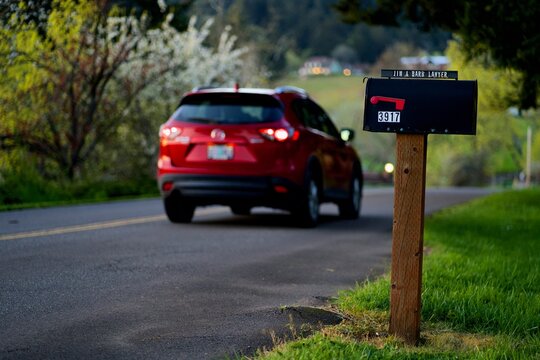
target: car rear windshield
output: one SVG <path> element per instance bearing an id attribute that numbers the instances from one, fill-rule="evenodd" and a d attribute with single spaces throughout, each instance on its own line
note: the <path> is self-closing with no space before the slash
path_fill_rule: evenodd
<path id="1" fill-rule="evenodd" d="M 179 107 L 172 116 L 174 120 L 199 123 L 216 124 L 246 124 L 272 122 L 280 120 L 283 116 L 283 111 L 281 103 L 270 95 L 225 93 L 218 93 L 216 94 L 196 94 L 185 97 L 181 102 Z"/>

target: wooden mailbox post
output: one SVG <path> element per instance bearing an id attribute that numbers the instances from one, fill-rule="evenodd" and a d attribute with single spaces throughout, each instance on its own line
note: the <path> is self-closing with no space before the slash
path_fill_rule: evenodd
<path id="1" fill-rule="evenodd" d="M 389 332 L 405 340 L 407 344 L 417 345 L 420 333 L 423 242 L 427 140 L 428 134 L 476 134 L 477 100 L 477 81 L 457 81 L 458 73 L 453 71 L 399 70 L 382 70 L 381 74 L 385 79 L 368 78 L 366 88 L 364 118 L 364 130 L 376 132 L 396 132 L 396 166 L 394 178 L 394 214 L 393 227 Z"/>

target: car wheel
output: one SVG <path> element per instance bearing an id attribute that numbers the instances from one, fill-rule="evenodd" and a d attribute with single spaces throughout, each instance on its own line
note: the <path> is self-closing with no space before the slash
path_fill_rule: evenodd
<path id="1" fill-rule="evenodd" d="M 351 186 L 347 200 L 339 204 L 338 203 L 340 217 L 344 219 L 357 219 L 359 216 L 361 207 L 362 191 L 362 182 L 361 177 L 358 172 L 354 172 L 351 181 Z"/>
<path id="2" fill-rule="evenodd" d="M 296 214 L 300 224 L 303 227 L 316 227 L 319 217 L 319 209 L 320 203 L 319 192 L 319 186 L 316 180 L 313 176 L 311 172 L 309 172 L 306 177 L 306 185 L 303 195 L 302 193 L 300 204 Z"/>
<path id="3" fill-rule="evenodd" d="M 195 209 L 195 205 L 188 201 L 187 201 L 177 194 L 174 194 L 169 196 L 164 199 L 164 205 L 166 214 L 170 221 L 174 223 L 190 223 L 193 217 Z"/>
<path id="4" fill-rule="evenodd" d="M 233 214 L 238 215 L 245 216 L 250 215 L 251 209 L 251 207 L 247 206 L 240 205 L 236 205 L 230 207 Z"/>

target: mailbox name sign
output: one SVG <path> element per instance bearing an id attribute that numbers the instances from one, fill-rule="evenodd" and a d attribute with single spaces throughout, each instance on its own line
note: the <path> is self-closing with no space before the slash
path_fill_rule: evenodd
<path id="1" fill-rule="evenodd" d="M 382 69 L 381 72 L 381 77 L 396 78 L 414 78 L 437 79 L 451 79 L 458 80 L 458 71 L 445 71 L 423 70 L 394 70 Z"/>
<path id="2" fill-rule="evenodd" d="M 410 134 L 455 134 L 476 135 L 477 103 L 477 81 L 462 81 L 415 79 L 383 79 L 371 78 L 367 80 L 365 100 L 364 119 L 364 130 L 375 132 L 390 132 Z"/>

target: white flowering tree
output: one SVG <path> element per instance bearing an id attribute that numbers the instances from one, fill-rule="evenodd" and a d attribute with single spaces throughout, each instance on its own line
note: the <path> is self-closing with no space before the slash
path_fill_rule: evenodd
<path id="1" fill-rule="evenodd" d="M 191 19 L 187 30 L 181 33 L 170 25 L 171 16 L 159 28 L 147 30 L 145 18 L 139 19 L 132 16 L 120 16 L 119 10 L 107 8 L 105 1 L 79 0 L 54 1 L 47 20 L 46 33 L 39 32 L 38 25 L 12 17 L 0 29 L 0 138 L 0 147 L 5 150 L 22 149 L 44 160 L 50 173 L 62 173 L 70 179 L 75 178 L 85 163 L 101 153 L 110 158 L 115 149 L 107 150 L 105 145 L 138 130 L 145 135 L 134 140 L 147 142 L 142 146 L 151 147 L 149 132 L 166 112 L 177 103 L 181 93 L 193 86 L 231 84 L 241 71 L 241 57 L 248 50 L 235 48 L 235 39 L 228 30 L 223 33 L 217 47 L 212 48 L 205 44 L 212 22 L 208 21 L 198 28 L 195 19 Z"/>

